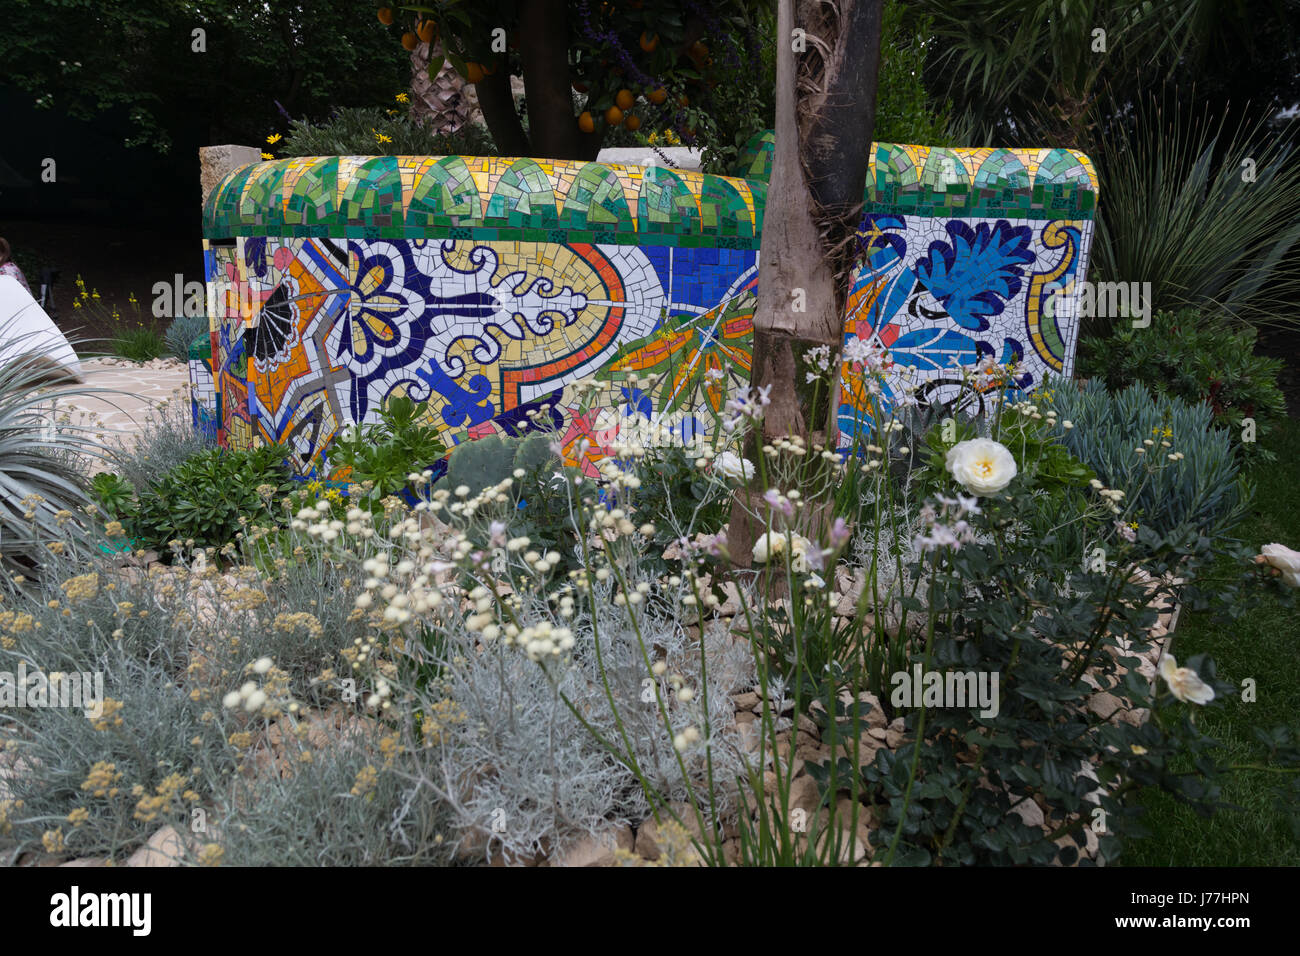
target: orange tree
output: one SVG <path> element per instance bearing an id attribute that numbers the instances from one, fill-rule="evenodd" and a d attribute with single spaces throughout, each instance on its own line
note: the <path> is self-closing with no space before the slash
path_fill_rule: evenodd
<path id="1" fill-rule="evenodd" d="M 579 159 L 593 159 L 603 144 L 641 130 L 671 129 L 688 145 L 700 143 L 707 133 L 717 133 L 718 119 L 735 126 L 735 105 L 728 98 L 737 88 L 728 78 L 748 75 L 752 88 L 763 59 L 760 36 L 767 40 L 774 4 L 739 0 L 442 0 L 434 2 L 380 6 L 377 14 L 408 51 L 423 41 L 435 49 L 428 66 L 432 75 L 442 68 L 444 57 L 476 90 L 484 119 L 500 154 Z M 523 76 L 526 110 L 517 110 L 509 78 Z M 753 103 L 755 129 L 764 126 L 762 103 Z"/>

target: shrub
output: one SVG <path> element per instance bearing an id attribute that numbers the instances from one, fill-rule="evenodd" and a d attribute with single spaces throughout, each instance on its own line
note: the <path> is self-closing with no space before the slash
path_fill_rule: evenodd
<path id="1" fill-rule="evenodd" d="M 191 316 L 185 315 L 174 318 L 166 331 L 165 340 L 169 353 L 183 362 L 188 363 L 190 347 L 197 338 L 208 331 L 208 318 L 204 315 Z"/>
<path id="2" fill-rule="evenodd" d="M 171 471 L 188 459 L 216 446 L 213 440 L 194 428 L 188 402 L 167 399 L 154 408 L 142 423 L 138 432 L 127 441 L 119 443 L 113 454 L 113 460 L 123 479 L 134 489 L 144 489 L 155 479 Z"/>
<path id="3" fill-rule="evenodd" d="M 181 463 L 140 491 L 134 507 L 124 516 L 126 528 L 138 547 L 166 553 L 172 540 L 187 542 L 186 547 L 220 547 L 234 540 L 249 521 L 267 515 L 270 501 L 294 488 L 285 461 L 287 449 L 276 444 L 243 451 L 229 451 L 217 448 L 205 450 Z"/>
<path id="4" fill-rule="evenodd" d="M 118 356 L 141 364 L 161 357 L 168 353 L 168 345 L 165 339 L 151 328 L 142 327 L 123 331 L 116 334 L 111 343 L 112 351 Z"/>
<path id="5" fill-rule="evenodd" d="M 462 485 L 473 491 L 478 491 L 515 478 L 515 471 L 540 472 L 551 466 L 553 471 L 556 458 L 549 448 L 550 437 L 534 432 L 519 438 L 494 435 L 457 445 L 448 456 L 445 485 L 453 489 Z"/>
<path id="6" fill-rule="evenodd" d="M 1283 361 L 1255 355 L 1256 331 L 1251 327 L 1235 328 L 1223 321 L 1204 317 L 1195 310 L 1182 310 L 1174 313 L 1158 312 L 1147 330 L 1121 326 L 1112 336 L 1084 336 L 1080 343 L 1079 373 L 1101 379 L 1112 392 L 1139 382 L 1158 394 L 1174 396 L 1190 403 L 1204 402 L 1211 407 L 1214 423 L 1234 435 L 1240 435 L 1244 418 L 1256 421 L 1255 440 L 1237 445 L 1250 459 L 1266 462 L 1276 459 L 1264 437 L 1286 411 L 1284 398 L 1276 383 Z"/>
<path id="7" fill-rule="evenodd" d="M 369 483 L 376 501 L 407 488 L 409 474 L 435 466 L 447 451 L 440 432 L 426 421 L 427 402 L 417 403 L 404 396 L 395 396 L 384 405 L 379 422 L 347 428 L 335 438 L 327 453 L 330 472 L 355 484 Z"/>
<path id="8" fill-rule="evenodd" d="M 287 865 L 411 863 L 445 860 L 455 835 L 444 841 L 446 810 L 408 782 L 417 765 L 398 747 L 391 730 L 338 702 L 340 687 L 322 666 L 368 629 L 351 614 L 361 581 L 319 554 L 295 555 L 290 548 L 268 578 L 248 568 L 221 574 L 215 566 L 153 566 L 147 574 L 103 559 L 87 564 L 66 554 L 49 556 L 50 571 L 38 592 L 24 593 L 0 583 L 6 613 L 0 615 L 0 673 L 10 675 L 23 663 L 29 673 L 100 676 L 103 707 L 33 706 L 5 709 L 0 728 L 0 757 L 7 772 L 0 807 L 0 852 L 11 861 L 25 851 L 42 848 L 57 855 L 123 857 L 168 824 L 182 834 L 187 861 Z M 228 704 L 222 699 L 248 680 L 268 696 L 260 709 Z M 306 713 L 306 702 L 326 702 L 331 710 Z"/>
<path id="9" fill-rule="evenodd" d="M 1065 448 L 1093 469 L 1104 484 L 1124 491 L 1134 519 L 1164 537 L 1185 526 L 1215 538 L 1230 531 L 1243 517 L 1254 491 L 1242 475 L 1229 431 L 1213 427 L 1213 413 L 1209 405 L 1187 403 L 1176 397 L 1152 394 L 1145 386 L 1136 384 L 1112 394 L 1100 381 L 1092 380 L 1078 387 L 1066 382 L 1056 385 L 1051 403 L 1062 421 L 1071 421 L 1073 428 L 1056 427 Z M 1183 456 L 1174 462 L 1168 458 L 1174 454 Z"/>
<path id="10" fill-rule="evenodd" d="M 284 156 L 360 155 L 466 155 L 475 156 L 496 155 L 496 150 L 487 129 L 476 124 L 467 124 L 453 134 L 436 134 L 404 113 L 394 116 L 383 108 L 352 107 L 339 109 L 330 119 L 316 124 L 304 119 L 293 119 L 284 139 Z"/>

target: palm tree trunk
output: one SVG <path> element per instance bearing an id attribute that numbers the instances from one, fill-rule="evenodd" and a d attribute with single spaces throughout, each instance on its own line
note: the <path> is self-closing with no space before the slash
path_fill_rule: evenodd
<path id="1" fill-rule="evenodd" d="M 413 118 L 427 125 L 435 134 L 452 134 L 468 123 L 482 121 L 482 114 L 474 86 L 458 74 L 448 61 L 444 60 L 438 72 L 431 78 L 428 73 L 431 57 L 441 53 L 441 45 L 420 42 L 411 53 L 411 77 L 410 90 Z"/>

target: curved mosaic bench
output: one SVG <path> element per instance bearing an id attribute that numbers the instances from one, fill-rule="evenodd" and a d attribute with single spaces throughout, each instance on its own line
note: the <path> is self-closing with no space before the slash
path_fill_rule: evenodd
<path id="1" fill-rule="evenodd" d="M 228 447 L 280 440 L 292 447 L 298 472 L 329 478 L 328 441 L 339 428 L 373 419 L 394 393 L 429 401 L 428 415 L 454 441 L 529 430 L 541 411 L 574 457 L 586 438 L 588 465 L 620 430 L 654 421 L 682 440 L 712 433 L 729 394 L 748 383 L 758 258 L 771 145 L 770 133 L 750 143 L 733 178 L 657 168 L 493 157 L 317 157 L 261 162 L 234 170 L 211 192 L 203 214 L 210 311 L 210 359 L 192 350 L 196 425 L 211 421 Z M 863 261 L 854 281 L 844 332 L 889 347 L 894 361 L 930 374 L 989 355 L 1024 357 L 1026 386 L 1048 370 L 1069 371 L 1076 334 L 1068 296 L 1052 311 L 1043 307 L 1054 289 L 1084 277 L 1097 179 L 1086 156 L 1061 150 L 952 150 L 878 144 L 873 155 L 861 232 Z M 567 386 L 596 372 L 601 382 L 596 401 L 583 413 Z M 840 429 L 849 436 L 870 421 L 850 396 L 840 405 Z M 656 381 L 647 391 L 631 384 L 637 377 Z"/>

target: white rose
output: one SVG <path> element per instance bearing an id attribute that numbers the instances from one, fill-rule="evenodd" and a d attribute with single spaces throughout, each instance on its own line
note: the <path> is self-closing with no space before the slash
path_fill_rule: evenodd
<path id="1" fill-rule="evenodd" d="M 1179 667 L 1173 655 L 1166 653 L 1160 663 L 1160 672 L 1175 697 L 1180 701 L 1203 705 L 1213 700 L 1215 696 L 1214 690 L 1189 668 Z"/>
<path id="2" fill-rule="evenodd" d="M 956 480 L 976 495 L 987 496 L 997 493 L 1007 486 L 1017 474 L 1017 467 L 1011 452 L 1000 443 L 989 439 L 973 439 L 960 442 L 949 450 L 946 457 L 946 467 Z"/>
<path id="3" fill-rule="evenodd" d="M 1271 543 L 1262 546 L 1260 556 L 1264 562 L 1280 571 L 1286 584 L 1292 587 L 1300 587 L 1300 553 L 1277 543 Z"/>
<path id="4" fill-rule="evenodd" d="M 810 569 L 808 554 L 813 547 L 811 542 L 806 538 L 794 533 L 791 537 L 791 569 L 797 573 L 807 573 Z"/>
<path id="5" fill-rule="evenodd" d="M 784 552 L 786 545 L 785 535 L 775 532 L 767 532 L 756 541 L 752 551 L 753 560 L 757 563 L 766 563 L 774 557 Z"/>
<path id="6" fill-rule="evenodd" d="M 734 479 L 747 481 L 753 478 L 755 471 L 755 466 L 750 462 L 729 451 L 724 451 L 717 458 L 715 464 L 716 470 L 726 477 Z"/>

